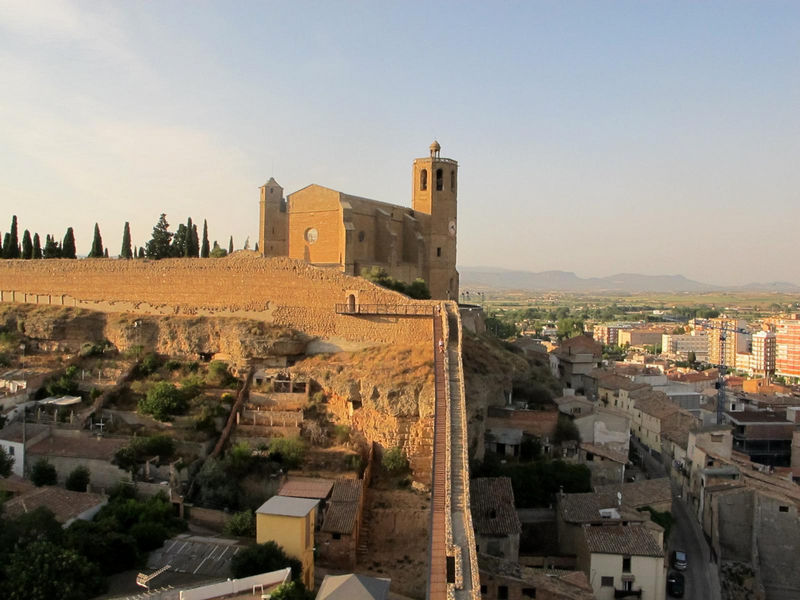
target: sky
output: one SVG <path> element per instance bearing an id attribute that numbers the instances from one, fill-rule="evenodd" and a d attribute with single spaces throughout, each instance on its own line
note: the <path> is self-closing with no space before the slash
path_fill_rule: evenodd
<path id="1" fill-rule="evenodd" d="M 0 0 L 0 231 L 7 231 L 14 213 L 22 230 L 62 237 L 68 225 L 74 227 L 79 255 L 89 252 L 95 221 L 112 256 L 119 254 L 124 221 L 130 221 L 134 246 L 145 244 L 162 211 L 173 229 L 188 218 L 208 221 L 210 240 L 253 246 L 258 236 L 258 189 L 271 175 L 290 193 L 312 183 L 408 207 L 411 201 L 411 165 L 437 138 L 444 156 L 459 161 L 458 264 L 537 271 L 566 269 L 584 277 L 618 273 L 679 274 L 713 284 L 783 281 L 800 283 L 797 243 L 800 207 L 800 2 L 381 2 L 202 2 L 65 2 Z"/>

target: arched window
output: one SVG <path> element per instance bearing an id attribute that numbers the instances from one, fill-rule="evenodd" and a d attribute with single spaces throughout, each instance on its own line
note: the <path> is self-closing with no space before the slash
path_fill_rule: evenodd
<path id="1" fill-rule="evenodd" d="M 456 180 L 455 171 L 451 169 L 450 175 L 451 191 L 455 192 L 456 186 Z"/>
<path id="2" fill-rule="evenodd" d="M 420 173 L 420 190 L 422 191 L 427 190 L 427 169 L 422 169 Z"/>
<path id="3" fill-rule="evenodd" d="M 437 169 L 436 172 L 436 190 L 439 191 L 443 190 L 443 170 L 441 169 Z"/>

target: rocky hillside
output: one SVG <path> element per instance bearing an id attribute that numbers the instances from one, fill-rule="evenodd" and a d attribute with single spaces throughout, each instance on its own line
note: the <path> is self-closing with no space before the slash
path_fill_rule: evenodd
<path id="1" fill-rule="evenodd" d="M 287 328 L 271 326 L 260 321 L 229 317 L 154 316 L 104 313 L 75 308 L 9 304 L 0 306 L 0 329 L 18 331 L 32 343 L 31 351 L 36 347 L 50 351 L 77 352 L 85 342 L 97 343 L 106 340 L 123 352 L 137 345 L 170 356 L 197 357 L 201 355 L 225 354 L 236 365 L 255 357 L 302 355 L 310 338 L 302 333 Z"/>

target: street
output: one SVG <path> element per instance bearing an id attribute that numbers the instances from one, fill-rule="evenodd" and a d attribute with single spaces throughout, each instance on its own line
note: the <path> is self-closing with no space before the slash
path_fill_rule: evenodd
<path id="1" fill-rule="evenodd" d="M 671 552 L 677 549 L 686 552 L 688 559 L 688 568 L 681 572 L 685 578 L 685 592 L 683 597 L 689 600 L 721 600 L 718 567 L 710 561 L 710 549 L 706 541 L 699 523 L 692 515 L 691 510 L 680 496 L 680 489 L 672 481 L 673 501 L 672 515 L 674 520 L 667 547 L 668 572 L 673 570 L 670 563 Z M 651 455 L 644 446 L 632 437 L 631 444 L 637 450 L 640 466 L 651 478 L 667 476 L 663 465 Z"/>

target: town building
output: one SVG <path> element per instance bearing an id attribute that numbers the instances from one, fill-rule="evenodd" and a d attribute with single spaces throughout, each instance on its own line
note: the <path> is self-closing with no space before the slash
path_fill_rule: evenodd
<path id="1" fill-rule="evenodd" d="M 479 553 L 478 560 L 480 579 L 480 594 L 482 600 L 594 600 L 593 592 L 584 572 L 555 569 L 543 569 L 524 566 L 515 561 L 495 557 Z"/>
<path id="2" fill-rule="evenodd" d="M 378 578 L 357 574 L 334 575 L 326 574 L 314 600 L 388 600 L 391 580 L 387 578 Z"/>
<path id="3" fill-rule="evenodd" d="M 470 501 L 477 551 L 493 556 L 514 561 L 519 560 L 519 548 L 521 529 L 521 524 L 515 508 L 513 491 L 510 477 L 497 477 L 495 478 L 475 478 L 470 481 Z"/>
<path id="4" fill-rule="evenodd" d="M 610 325 L 598 324 L 593 327 L 593 339 L 607 346 L 617 346 L 619 341 L 619 332 L 622 326 L 616 325 Z"/>
<path id="5" fill-rule="evenodd" d="M 785 412 L 757 411 L 725 412 L 726 419 L 733 425 L 733 449 L 746 455 L 754 462 L 774 467 L 791 465 L 792 441 L 796 425 L 787 421 Z"/>
<path id="6" fill-rule="evenodd" d="M 663 333 L 661 341 L 662 353 L 674 356 L 682 360 L 688 360 L 693 352 L 696 361 L 703 362 L 707 360 L 708 356 L 708 341 L 706 332 L 693 332 L 690 334 L 679 334 Z"/>
<path id="7" fill-rule="evenodd" d="M 279 496 L 273 496 L 256 510 L 256 539 L 259 544 L 272 541 L 282 547 L 288 556 L 298 559 L 302 565 L 302 581 L 308 589 L 314 589 L 314 553 L 315 539 L 314 535 L 317 505 L 317 500 Z"/>
<path id="8" fill-rule="evenodd" d="M 336 480 L 333 487 L 323 521 L 317 537 L 317 549 L 320 559 L 333 566 L 344 569 L 351 569 L 355 568 L 360 537 L 364 503 L 364 491 L 363 480 L 359 479 Z"/>
<path id="9" fill-rule="evenodd" d="M 722 317 L 709 319 L 709 324 L 714 328 L 709 328 L 707 332 L 708 348 L 708 362 L 715 365 L 724 364 L 729 367 L 736 367 L 736 352 L 746 352 L 750 346 L 751 334 L 742 332 L 746 325 L 744 320 Z M 722 351 L 724 347 L 724 358 Z"/>
<path id="10" fill-rule="evenodd" d="M 643 526 L 615 524 L 583 525 L 577 553 L 577 567 L 586 574 L 598 600 L 610 600 L 623 597 L 634 596 L 650 600 L 665 600 L 665 588 L 664 552 L 661 545 Z"/>
<path id="11" fill-rule="evenodd" d="M 579 335 L 564 341 L 550 355 L 550 363 L 552 375 L 562 381 L 566 387 L 579 391 L 592 384 L 587 380 L 591 378 L 592 371 L 600 366 L 602 358 L 602 345 L 591 338 L 583 335 Z"/>
<path id="12" fill-rule="evenodd" d="M 778 320 L 776 326 L 776 348 L 775 371 L 777 375 L 790 378 L 800 378 L 800 314 L 793 314 L 788 318 Z"/>
<path id="13" fill-rule="evenodd" d="M 409 283 L 419 278 L 424 279 L 434 299 L 459 299 L 459 282 L 456 266 L 457 188 L 457 161 L 440 156 L 440 145 L 435 141 L 430 147 L 430 156 L 414 160 L 412 172 L 412 204 L 410 208 L 355 196 L 313 184 L 284 197 L 282 188 L 272 177 L 261 188 L 259 230 L 259 250 L 263 256 L 286 256 L 319 266 L 336 268 L 349 275 L 360 275 L 363 269 L 378 267 L 394 278 Z"/>

